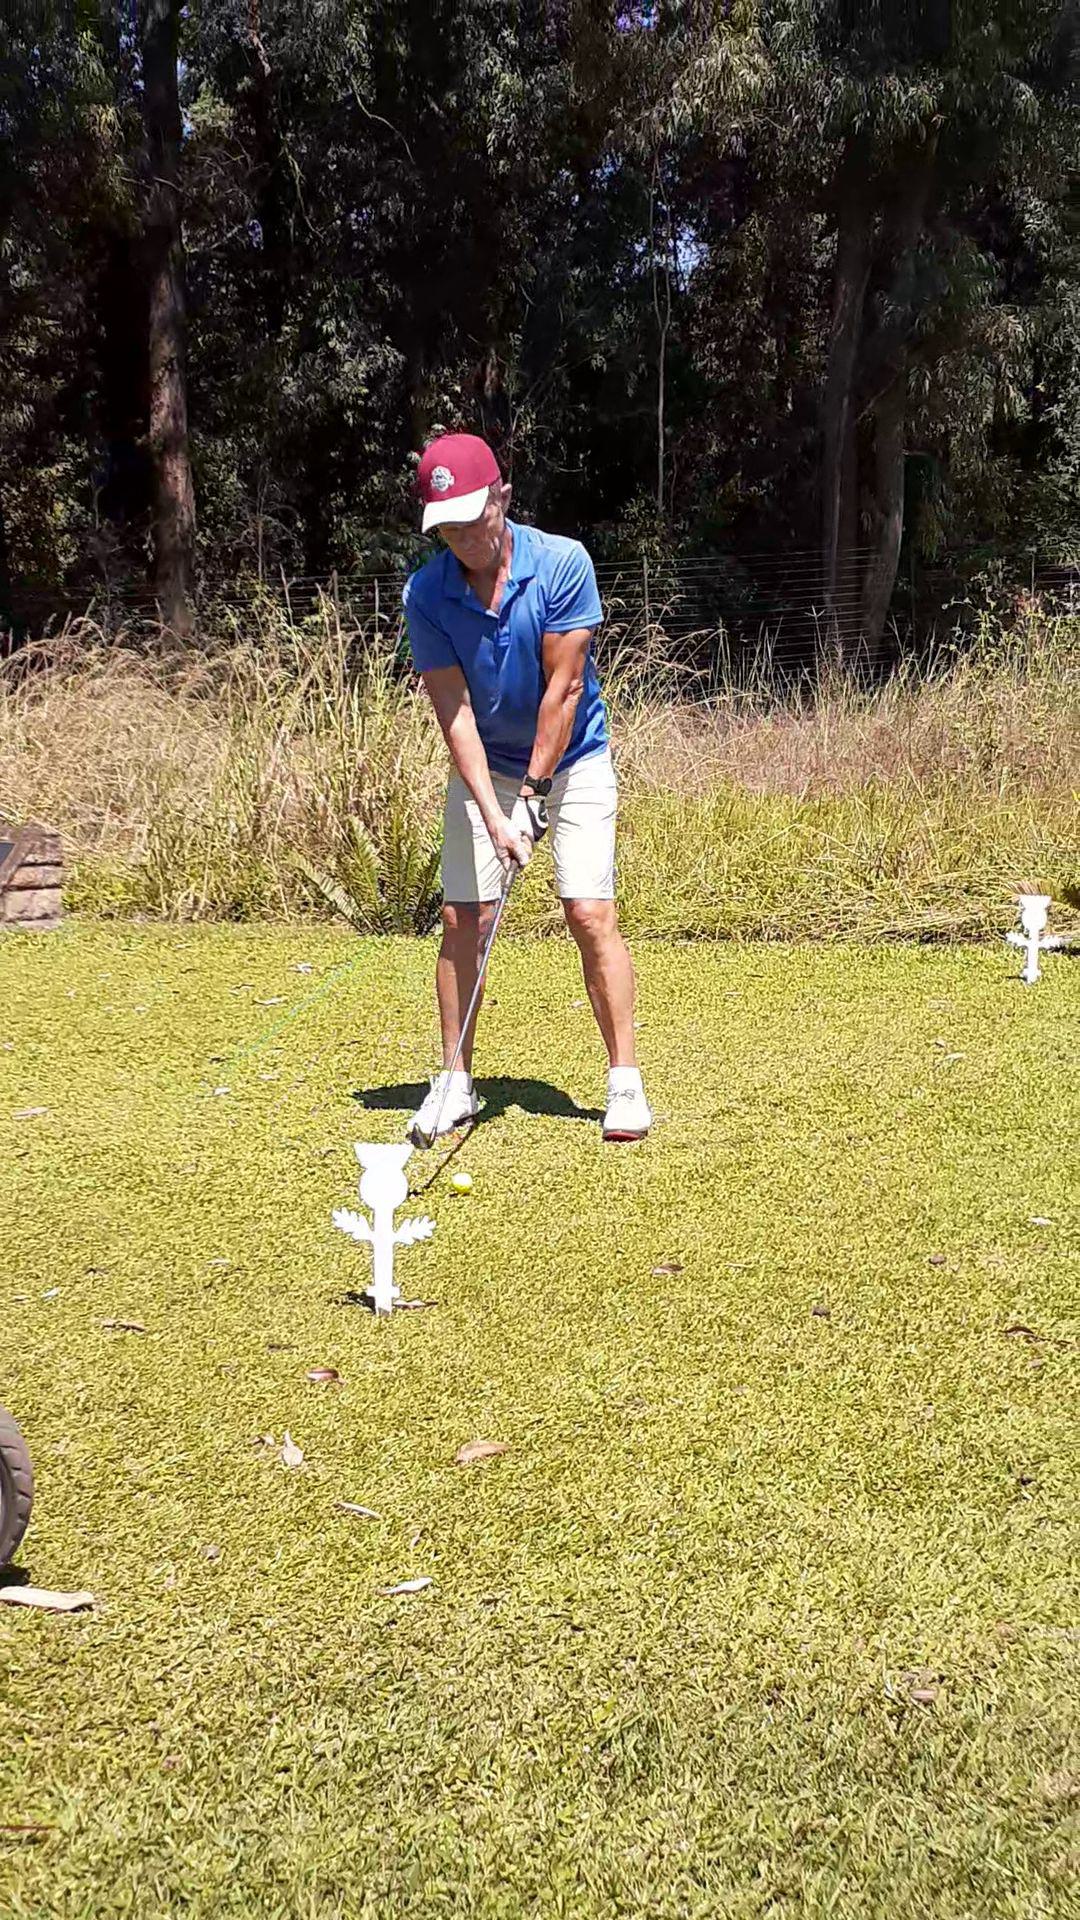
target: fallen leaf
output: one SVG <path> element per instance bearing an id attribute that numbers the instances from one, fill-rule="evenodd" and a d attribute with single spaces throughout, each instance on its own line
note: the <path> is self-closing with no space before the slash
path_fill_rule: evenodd
<path id="1" fill-rule="evenodd" d="M 215 1087 L 213 1091 L 215 1096 L 221 1096 L 228 1095 L 231 1090 L 229 1086 L 225 1085 Z"/>
<path id="2" fill-rule="evenodd" d="M 410 1552 L 414 1550 L 425 1536 L 426 1529 L 420 1528 L 415 1531 L 411 1536 L 408 1544 Z"/>
<path id="3" fill-rule="evenodd" d="M 1045 1798 L 1054 1801 L 1063 1801 L 1080 1800 L 1080 1772 L 1064 1769 L 1043 1774 L 1038 1783 Z"/>
<path id="4" fill-rule="evenodd" d="M 306 1379 L 313 1384 L 324 1386 L 342 1385 L 341 1375 L 336 1368 L 325 1366 L 319 1366 L 309 1370 L 306 1375 Z"/>
<path id="5" fill-rule="evenodd" d="M 208 1544 L 201 1549 L 203 1557 L 209 1562 L 215 1562 L 221 1559 L 222 1553 L 222 1549 L 217 1544 Z"/>
<path id="6" fill-rule="evenodd" d="M 273 1433 L 269 1432 L 265 1432 L 253 1437 L 252 1445 L 257 1447 L 272 1448 L 276 1446 L 276 1439 Z"/>
<path id="7" fill-rule="evenodd" d="M 934 1687 L 919 1687 L 911 1690 L 909 1698 L 915 1703 L 926 1706 L 933 1705 L 938 1697 L 938 1689 Z"/>
<path id="8" fill-rule="evenodd" d="M 817 1303 L 811 1308 L 811 1317 L 816 1317 L 826 1319 L 831 1318 L 831 1309 L 828 1305 Z"/>
<path id="9" fill-rule="evenodd" d="M 266 1343 L 268 1351 L 294 1351 L 295 1347 L 294 1343 L 288 1343 L 270 1340 Z"/>
<path id="10" fill-rule="evenodd" d="M 311 963 L 296 963 L 292 969 L 298 973 L 303 974 L 309 974 L 313 971 L 313 967 Z"/>
<path id="11" fill-rule="evenodd" d="M 15 1120 L 22 1120 L 49 1115 L 50 1110 L 46 1107 L 28 1107 L 14 1112 L 11 1117 Z"/>
<path id="12" fill-rule="evenodd" d="M 935 1267 L 943 1266 L 946 1262 L 946 1256 L 940 1253 L 936 1253 L 928 1256 L 928 1264 Z"/>
<path id="13" fill-rule="evenodd" d="M 287 1468 L 293 1469 L 298 1468 L 304 1463 L 304 1453 L 297 1443 L 293 1439 L 287 1430 L 284 1435 L 280 1453 L 282 1464 Z"/>
<path id="14" fill-rule="evenodd" d="M 399 1300 L 394 1303 L 394 1311 L 418 1311 L 437 1307 L 439 1303 L 433 1299 L 416 1299 L 412 1300 Z"/>
<path id="15" fill-rule="evenodd" d="M 462 1445 L 455 1456 L 455 1464 L 465 1466 L 479 1463 L 504 1454 L 509 1451 L 509 1444 L 479 1439 Z"/>
<path id="16" fill-rule="evenodd" d="M 141 1334 L 145 1334 L 146 1328 L 144 1324 L 135 1320 L 107 1319 L 101 1322 L 102 1329 L 123 1331 Z"/>
<path id="17" fill-rule="evenodd" d="M 284 1004 L 285 996 L 273 996 L 262 999 L 258 999 L 252 1004 L 268 1007 L 280 1004 Z"/>
<path id="18" fill-rule="evenodd" d="M 1047 1227 L 1051 1225 L 1052 1221 L 1049 1217 L 1037 1216 L 1029 1216 L 1029 1223 L 1041 1227 Z"/>
<path id="19" fill-rule="evenodd" d="M 381 1519 L 381 1515 L 375 1511 L 361 1504 L 347 1501 L 340 1500 L 335 1503 L 335 1510 L 359 1517 L 368 1519 L 377 1520 Z"/>
<path id="20" fill-rule="evenodd" d="M 1004 1328 L 1003 1332 L 1006 1337 L 1017 1336 L 1033 1341 L 1039 1341 L 1044 1337 L 1035 1330 L 1028 1326 L 1021 1323 L 1014 1323 Z"/>
<path id="21" fill-rule="evenodd" d="M 60 1296 L 60 1287 L 53 1287 L 43 1291 L 39 1297 L 43 1300 L 52 1300 Z"/>
<path id="22" fill-rule="evenodd" d="M 676 1262 L 666 1262 L 653 1267 L 652 1272 L 653 1277 L 661 1277 L 681 1273 L 684 1269 L 682 1263 Z"/>
<path id="23" fill-rule="evenodd" d="M 57 1612 L 69 1612 L 91 1608 L 95 1605 L 94 1595 L 88 1591 L 61 1592 L 24 1585 L 20 1586 L 0 1586 L 0 1601 L 7 1604 Z"/>
<path id="24" fill-rule="evenodd" d="M 378 1596 L 387 1598 L 417 1593 L 434 1584 L 431 1576 L 425 1576 L 386 1587 L 376 1589 Z"/>

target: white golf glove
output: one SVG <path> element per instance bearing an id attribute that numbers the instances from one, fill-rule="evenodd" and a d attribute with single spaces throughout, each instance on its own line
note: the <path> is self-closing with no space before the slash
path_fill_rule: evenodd
<path id="1" fill-rule="evenodd" d="M 548 831 L 548 819 L 546 801 L 540 796 L 519 796 L 510 815 L 510 830 L 528 840 L 533 847 Z"/>

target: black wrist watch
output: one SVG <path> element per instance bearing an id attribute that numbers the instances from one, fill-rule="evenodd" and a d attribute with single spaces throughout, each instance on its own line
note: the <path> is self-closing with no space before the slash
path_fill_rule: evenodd
<path id="1" fill-rule="evenodd" d="M 553 782 L 551 777 L 538 779 L 526 774 L 523 778 L 522 787 L 535 797 L 545 798 L 551 793 Z"/>

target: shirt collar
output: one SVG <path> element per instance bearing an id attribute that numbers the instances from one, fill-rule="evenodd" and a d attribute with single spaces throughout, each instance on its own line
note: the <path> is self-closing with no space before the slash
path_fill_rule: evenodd
<path id="1" fill-rule="evenodd" d="M 507 524 L 512 534 L 511 568 L 507 583 L 507 592 L 516 588 L 535 576 L 537 569 L 536 544 L 529 528 L 508 520 Z M 464 600 L 467 588 L 464 572 L 453 554 L 447 549 L 444 556 L 443 590 L 445 597 L 460 601 Z"/>
<path id="2" fill-rule="evenodd" d="M 536 545 L 531 529 L 517 523 L 509 522 L 513 537 L 513 546 L 511 559 L 510 582 L 514 584 L 521 584 L 535 576 L 537 569 Z"/>

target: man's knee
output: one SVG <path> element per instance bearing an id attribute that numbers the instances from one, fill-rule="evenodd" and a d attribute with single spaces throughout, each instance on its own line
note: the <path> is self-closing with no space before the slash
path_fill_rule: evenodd
<path id="1" fill-rule="evenodd" d="M 568 927 L 579 945 L 592 948 L 601 946 L 617 936 L 618 930 L 615 901 L 591 899 L 569 899 L 562 902 Z"/>
<path id="2" fill-rule="evenodd" d="M 483 942 L 489 932 L 495 909 L 494 902 L 462 903 L 445 902 L 442 909 L 443 949 L 456 952 Z"/>

